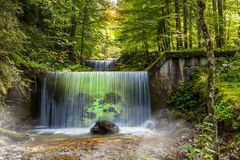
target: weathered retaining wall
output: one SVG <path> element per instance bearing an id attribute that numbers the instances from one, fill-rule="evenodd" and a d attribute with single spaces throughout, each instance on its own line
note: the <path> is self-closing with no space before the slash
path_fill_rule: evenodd
<path id="1" fill-rule="evenodd" d="M 207 59 L 206 57 L 184 58 L 171 58 L 166 56 L 162 56 L 149 70 L 150 81 L 151 97 L 152 109 L 153 113 L 156 113 L 157 111 L 167 107 L 166 102 L 166 101 L 170 95 L 172 93 L 179 87 L 180 83 L 180 81 L 188 81 L 191 79 L 191 75 L 193 71 L 197 66 L 202 65 L 206 65 L 207 63 Z"/>

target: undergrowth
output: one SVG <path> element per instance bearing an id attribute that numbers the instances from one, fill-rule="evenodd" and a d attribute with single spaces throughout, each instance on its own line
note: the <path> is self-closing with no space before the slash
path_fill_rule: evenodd
<path id="1" fill-rule="evenodd" d="M 239 133 L 240 127 L 240 66 L 240 53 L 238 53 L 233 57 L 216 58 L 216 79 L 215 102 L 215 113 L 218 123 L 219 134 L 220 142 L 220 151 L 223 157 L 232 158 L 239 158 L 240 146 L 240 135 Z M 168 104 L 172 111 L 177 117 L 186 119 L 192 123 L 194 127 L 199 128 L 198 135 L 198 142 L 191 144 L 188 148 L 190 157 L 199 156 L 205 159 L 212 159 L 211 155 L 213 151 L 209 149 L 211 149 L 212 140 L 211 133 L 212 129 L 211 128 L 212 124 L 207 121 L 206 96 L 207 92 L 207 72 L 206 68 L 200 68 L 194 74 L 191 81 L 182 83 L 180 88 L 168 99 Z"/>

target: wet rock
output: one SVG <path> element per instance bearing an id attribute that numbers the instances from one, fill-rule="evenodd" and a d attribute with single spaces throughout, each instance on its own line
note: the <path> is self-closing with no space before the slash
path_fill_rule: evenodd
<path id="1" fill-rule="evenodd" d="M 111 134 L 118 133 L 120 129 L 119 128 L 117 125 L 109 121 L 104 120 L 100 120 L 95 123 L 95 124 L 90 130 L 92 134 Z"/>
<path id="2" fill-rule="evenodd" d="M 156 126 L 154 122 L 152 121 L 147 121 L 146 123 L 145 121 L 144 127 L 150 129 L 150 130 L 154 130 Z"/>

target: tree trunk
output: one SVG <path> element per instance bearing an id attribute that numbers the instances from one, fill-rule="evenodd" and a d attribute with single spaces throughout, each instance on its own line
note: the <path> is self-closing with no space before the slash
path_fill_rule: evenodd
<path id="1" fill-rule="evenodd" d="M 205 20 L 204 12 L 206 7 L 205 4 L 204 0 L 197 0 L 197 2 L 199 9 L 199 20 L 200 24 L 206 43 L 207 54 L 208 60 L 208 90 L 207 105 L 209 118 L 214 127 L 214 132 L 212 136 L 213 138 L 213 148 L 215 152 L 213 156 L 214 160 L 219 160 L 218 140 L 218 130 L 216 117 L 214 111 L 214 104 L 215 78 L 215 62 L 213 44 L 210 35 L 208 27 Z"/>
<path id="2" fill-rule="evenodd" d="M 85 30 L 85 26 L 87 22 L 86 23 L 87 19 L 87 6 L 88 4 L 87 1 L 83 9 L 84 10 L 83 13 L 84 11 L 83 16 L 82 24 L 81 31 L 81 43 L 80 58 L 80 63 L 82 64 L 83 63 L 83 59 L 84 47 L 84 42 Z"/>
<path id="3" fill-rule="evenodd" d="M 223 9 L 223 2 L 222 0 L 218 0 L 218 14 L 219 24 L 218 22 L 219 26 L 219 46 L 217 47 L 222 48 L 224 44 L 224 36 L 225 38 L 224 33 L 224 24 Z"/>
<path id="4" fill-rule="evenodd" d="M 183 0 L 183 21 L 184 35 L 184 48 L 188 48 L 188 27 L 186 26 L 188 26 L 187 22 L 188 18 L 188 8 L 187 10 L 188 6 L 187 8 L 188 4 L 188 0 Z"/>
<path id="5" fill-rule="evenodd" d="M 167 45 L 166 51 L 167 50 L 170 48 L 171 48 L 171 34 L 169 30 L 170 30 L 170 29 L 169 25 L 170 27 L 169 20 L 167 19 L 165 19 L 165 30 L 166 34 L 165 32 L 165 37 Z M 170 7 L 171 1 L 172 0 L 165 0 L 166 11 L 165 15 L 170 15 L 171 13 Z"/>
<path id="6" fill-rule="evenodd" d="M 189 39 L 188 37 L 189 41 L 189 48 L 192 48 L 192 31 L 193 33 L 192 26 L 192 18 L 193 14 L 192 11 L 193 13 L 192 8 L 192 4 L 193 6 L 192 2 L 192 0 L 190 5 L 189 12 Z"/>
<path id="7" fill-rule="evenodd" d="M 214 25 L 215 37 L 215 42 L 218 49 L 220 44 L 219 39 L 219 33 L 218 22 L 217 9 L 217 5 L 216 0 L 212 0 L 213 10 L 213 21 Z"/>
<path id="8" fill-rule="evenodd" d="M 71 25 L 70 34 L 71 42 L 73 42 L 73 40 L 76 34 L 76 29 L 77 25 L 76 18 L 76 8 L 74 4 L 72 4 L 72 12 Z M 68 52 L 69 60 L 70 60 L 74 62 L 76 62 L 75 49 L 75 48 L 74 44 L 71 44 L 69 48 L 69 54 Z"/>
<path id="9" fill-rule="evenodd" d="M 201 48 L 202 46 L 202 32 L 200 27 L 200 23 L 198 22 L 197 30 L 198 40 L 198 48 Z"/>
<path id="10" fill-rule="evenodd" d="M 237 45 L 240 46 L 240 22 L 239 24 L 238 29 L 237 33 L 238 31 L 237 35 L 238 33 L 238 36 Z M 237 8 L 239 8 L 240 6 L 240 2 L 238 0 L 237 2 Z M 240 18 L 240 10 L 238 10 L 238 14 Z"/>
<path id="11" fill-rule="evenodd" d="M 162 30 L 162 34 L 161 37 L 162 35 L 163 45 L 163 51 L 167 50 L 168 48 L 168 40 L 166 36 L 166 31 L 167 33 L 166 26 L 166 22 L 165 18 L 163 19 L 162 20 L 162 26 L 163 26 Z M 162 9 L 162 16 L 165 16 L 166 15 L 163 6 Z"/>
<path id="12" fill-rule="evenodd" d="M 161 39 L 160 41 L 161 37 L 160 39 L 161 29 L 161 24 L 159 19 L 157 30 L 157 42 L 158 52 L 161 52 Z"/>
<path id="13" fill-rule="evenodd" d="M 146 31 L 143 31 L 144 42 L 143 43 L 143 47 L 145 51 L 144 54 L 147 56 L 149 53 L 149 47 L 148 42 L 147 35 Z"/>
<path id="14" fill-rule="evenodd" d="M 175 6 L 176 22 L 176 29 L 177 35 L 176 39 L 177 43 L 177 49 L 183 48 L 182 47 L 182 37 L 181 28 L 181 24 L 180 9 L 180 4 L 179 0 L 175 0 Z"/>

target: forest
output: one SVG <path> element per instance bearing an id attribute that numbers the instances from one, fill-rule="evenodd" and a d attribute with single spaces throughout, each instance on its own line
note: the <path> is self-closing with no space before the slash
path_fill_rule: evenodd
<path id="1" fill-rule="evenodd" d="M 35 160 L 46 159 L 61 159 L 106 160 L 110 159 L 131 160 L 184 160 L 188 159 L 201 160 L 235 160 L 240 159 L 240 27 L 240 0 L 235 0 L 0 0 L 0 160 L 29 159 Z M 96 135 L 89 134 L 89 127 L 102 120 L 108 120 L 119 125 L 118 134 Z M 147 128 L 141 128 L 146 121 Z"/>

